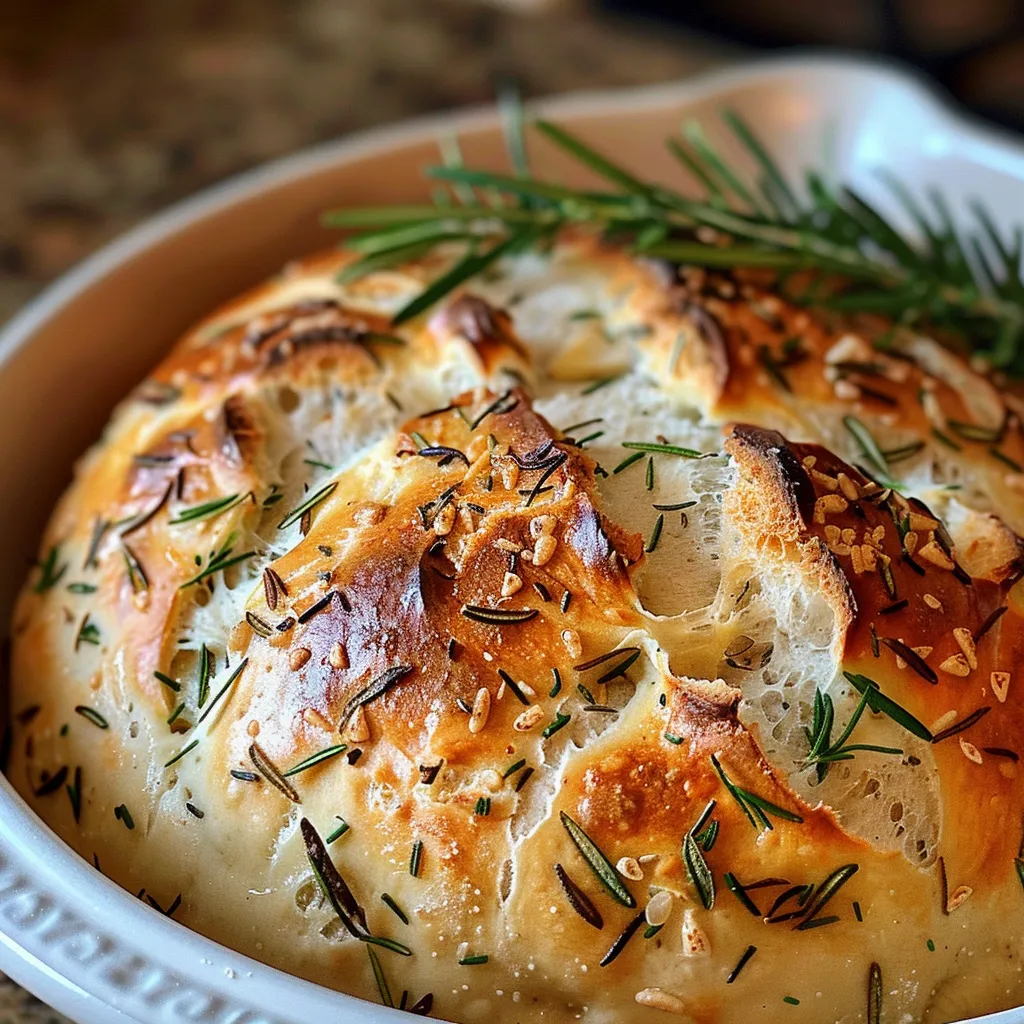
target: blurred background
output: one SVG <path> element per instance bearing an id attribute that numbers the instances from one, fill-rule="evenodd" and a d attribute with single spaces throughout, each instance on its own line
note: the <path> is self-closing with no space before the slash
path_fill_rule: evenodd
<path id="1" fill-rule="evenodd" d="M 553 0 L 0 0 L 0 324 L 50 280 L 108 239 L 170 202 L 223 177 L 314 142 L 420 113 L 490 100 L 499 81 L 514 77 L 526 96 L 674 80 L 757 53 L 801 45 L 893 56 L 921 68 L 961 102 L 1014 130 L 1024 129 L 1024 0 Z"/>

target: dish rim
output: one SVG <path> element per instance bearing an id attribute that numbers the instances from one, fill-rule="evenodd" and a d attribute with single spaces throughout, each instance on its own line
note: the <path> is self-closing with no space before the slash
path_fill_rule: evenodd
<path id="1" fill-rule="evenodd" d="M 398 1011 L 304 980 L 231 950 L 144 905 L 73 852 L 31 811 L 4 776 L 0 779 L 0 966 L 11 978 L 82 1024 L 100 1024 L 115 1019 L 141 1022 L 195 1020 L 232 1024 L 276 1024 L 309 1019 L 312 1012 L 376 1024 L 407 1019 Z M 500 116 L 492 103 L 410 119 L 323 142 L 231 177 L 179 201 L 113 240 L 48 286 L 0 329 L 0 374 L 43 326 L 89 289 L 154 246 L 225 209 L 293 180 L 438 135 L 493 127 Z M 912 92 L 939 117 L 948 131 L 987 148 L 997 164 L 1005 161 L 1011 175 L 1024 180 L 1024 149 L 1011 133 L 983 124 L 951 102 L 922 76 L 887 61 L 812 53 L 766 57 L 702 73 L 687 80 L 639 87 L 581 91 L 530 101 L 531 110 L 552 118 L 570 118 L 689 105 L 755 82 L 818 73 L 887 79 Z M 132 979 L 139 982 L 142 1001 L 154 1011 L 139 1017 L 127 996 L 126 959 L 144 961 Z M 74 978 L 54 965 L 56 943 L 65 943 L 82 961 Z M 972 1019 L 964 1024 L 1020 1024 L 1020 1007 Z M 30 939 L 35 930 L 50 944 L 51 961 L 33 951 Z M 123 934 L 146 935 L 146 950 L 139 939 L 122 941 L 109 932 L 112 921 L 120 921 Z M 189 964 L 208 968 L 197 981 L 183 974 Z M 102 981 L 123 995 L 115 1001 L 101 995 Z M 106 923 L 106 934 L 89 923 L 95 916 Z M 159 1003 L 148 998 L 146 992 L 170 994 Z M 105 956 L 98 950 L 105 944 L 112 945 Z"/>

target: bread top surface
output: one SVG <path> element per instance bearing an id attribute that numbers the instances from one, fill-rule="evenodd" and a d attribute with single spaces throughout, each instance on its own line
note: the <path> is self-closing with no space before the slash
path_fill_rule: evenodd
<path id="1" fill-rule="evenodd" d="M 389 317 L 447 264 L 448 254 L 339 285 L 344 253 L 314 255 L 200 323 L 120 408 L 55 512 L 41 550 L 53 563 L 29 579 L 13 620 L 14 783 L 57 832 L 105 873 L 191 927 L 268 963 L 370 999 L 380 999 L 370 949 L 391 988 L 450 1020 L 730 1021 L 783 1014 L 796 1020 L 864 1021 L 876 963 L 887 1017 L 942 1021 L 1023 1003 L 1024 710 L 1013 674 L 1024 653 L 1018 588 L 1024 447 L 1013 399 L 927 338 L 896 336 L 878 321 L 838 321 L 784 304 L 757 275 L 670 274 L 580 234 L 507 262 L 417 320 L 393 329 Z"/>

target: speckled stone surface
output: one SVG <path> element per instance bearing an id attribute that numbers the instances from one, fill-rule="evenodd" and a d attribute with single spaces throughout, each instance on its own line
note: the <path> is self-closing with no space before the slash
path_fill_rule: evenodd
<path id="1" fill-rule="evenodd" d="M 21 989 L 0 973 L 0 1024 L 69 1024 L 66 1018 L 56 1013 Z"/>
<path id="2" fill-rule="evenodd" d="M 14 13 L 5 3 L 0 18 L 0 325 L 50 281 L 100 245 L 171 202 L 237 172 L 318 141 L 427 112 L 490 101 L 499 80 L 515 78 L 526 96 L 677 80 L 730 58 L 736 51 L 661 26 L 613 18 L 565 2 L 549 13 L 526 16 L 470 0 L 315 0 L 64 0 L 55 6 L 14 3 Z M 61 1018 L 0 975 L 0 1024 L 66 1024 Z"/>
<path id="3" fill-rule="evenodd" d="M 681 79 L 731 56 L 723 46 L 658 25 L 600 14 L 579 3 L 557 4 L 554 11 L 530 16 L 469 0 L 198 0 L 65 0 L 47 7 L 46 22 L 30 13 L 0 18 L 0 323 L 7 319 L 43 285 L 110 238 L 174 200 L 236 172 L 317 141 L 425 112 L 488 101 L 502 78 L 513 76 L 526 96 Z"/>

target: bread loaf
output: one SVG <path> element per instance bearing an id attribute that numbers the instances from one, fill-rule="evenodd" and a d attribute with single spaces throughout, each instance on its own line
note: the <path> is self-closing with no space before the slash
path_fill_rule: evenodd
<path id="1" fill-rule="evenodd" d="M 443 269 L 450 253 L 339 284 L 345 253 L 313 255 L 200 323 L 118 409 L 55 512 L 13 618 L 13 784 L 62 838 L 107 875 L 187 926 L 257 959 L 328 986 L 447 1020 L 541 1022 L 950 1021 L 1024 1003 L 1024 637 L 1021 595 L 1024 453 L 1018 401 L 931 339 L 784 303 L 760 273 L 671 272 L 583 234 L 563 236 L 550 252 L 514 255 L 421 317 L 394 329 L 389 317 Z"/>

